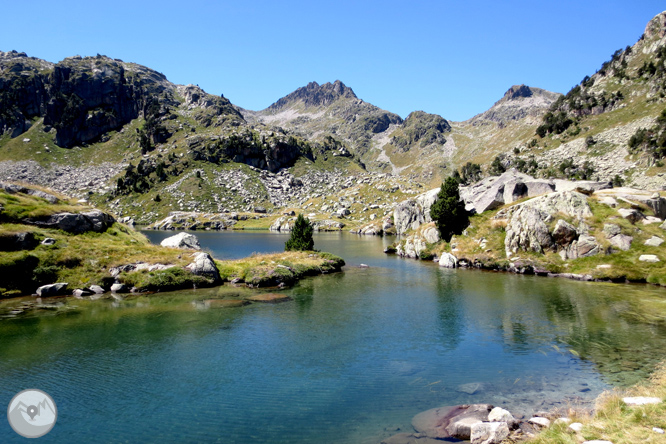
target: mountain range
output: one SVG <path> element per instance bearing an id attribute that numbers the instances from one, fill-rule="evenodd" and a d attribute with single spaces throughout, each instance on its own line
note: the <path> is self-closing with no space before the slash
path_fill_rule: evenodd
<path id="1" fill-rule="evenodd" d="M 76 195 L 143 222 L 152 222 L 172 210 L 222 212 L 305 207 L 312 198 L 339 200 L 348 183 L 369 180 L 410 195 L 435 186 L 457 170 L 476 171 L 471 180 L 513 168 L 537 176 L 608 180 L 641 188 L 660 189 L 664 187 L 666 144 L 666 65 L 666 12 L 651 19 L 639 41 L 618 51 L 565 95 L 525 85 L 513 85 L 490 109 L 464 122 L 452 122 L 441 116 L 416 110 L 405 118 L 364 101 L 340 80 L 325 84 L 309 83 L 259 111 L 245 110 L 222 96 L 210 95 L 195 85 L 174 85 L 164 75 L 146 67 L 100 55 L 93 57 L 70 57 L 56 64 L 13 51 L 0 52 L 0 176 L 3 180 L 33 182 Z M 478 170 L 466 168 L 478 164 Z"/>

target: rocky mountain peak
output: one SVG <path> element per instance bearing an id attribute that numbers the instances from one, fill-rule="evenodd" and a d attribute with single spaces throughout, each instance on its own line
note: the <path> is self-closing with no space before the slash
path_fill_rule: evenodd
<path id="1" fill-rule="evenodd" d="M 341 98 L 357 99 L 357 97 L 351 88 L 347 87 L 343 82 L 337 80 L 331 84 L 330 82 L 320 85 L 316 82 L 311 82 L 277 101 L 268 108 L 270 111 L 277 111 L 296 102 L 301 102 L 307 107 L 312 107 L 327 106 Z"/>
<path id="2" fill-rule="evenodd" d="M 482 120 L 489 120 L 503 125 L 510 121 L 522 119 L 528 116 L 539 116 L 545 112 L 550 106 L 560 95 L 560 94 L 522 84 L 513 86 L 506 92 L 502 98 L 498 101 L 487 111 L 472 118 L 473 125 Z"/>
<path id="3" fill-rule="evenodd" d="M 514 85 L 507 91 L 503 97 L 503 99 L 508 100 L 514 100 L 520 98 L 525 98 L 530 97 L 534 94 L 531 88 L 523 84 L 521 85 Z"/>
<path id="4" fill-rule="evenodd" d="M 647 25 L 644 32 L 645 39 L 650 39 L 654 37 L 661 39 L 666 35 L 666 11 L 664 11 L 654 17 Z"/>

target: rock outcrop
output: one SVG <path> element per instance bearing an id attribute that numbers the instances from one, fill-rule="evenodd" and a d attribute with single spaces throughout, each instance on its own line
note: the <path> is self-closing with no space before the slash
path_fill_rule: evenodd
<path id="1" fill-rule="evenodd" d="M 46 228 L 56 228 L 74 234 L 79 234 L 91 231 L 98 232 L 104 232 L 116 221 L 113 217 L 107 213 L 97 209 L 79 213 L 71 213 L 67 212 L 54 214 L 45 218 L 34 218 L 22 220 L 24 223 L 38 226 Z"/>
<path id="2" fill-rule="evenodd" d="M 587 226 L 583 220 L 592 215 L 586 196 L 575 191 L 564 191 L 544 195 L 513 206 L 499 212 L 496 217 L 504 217 L 508 219 L 506 231 L 505 244 L 506 253 L 508 257 L 520 250 L 543 253 L 547 251 L 564 251 L 563 258 L 586 257 L 600 252 L 600 248 L 597 244 L 595 238 L 587 234 Z M 558 220 L 551 233 L 549 226 L 557 214 L 568 216 L 579 223 L 578 229 L 564 220 Z"/>
<path id="3" fill-rule="evenodd" d="M 430 209 L 433 204 L 436 200 L 439 189 L 438 187 L 420 195 L 413 199 L 409 199 L 398 204 L 394 209 L 394 224 L 398 235 L 404 234 L 409 230 L 415 230 L 421 225 L 425 223 L 431 222 Z"/>

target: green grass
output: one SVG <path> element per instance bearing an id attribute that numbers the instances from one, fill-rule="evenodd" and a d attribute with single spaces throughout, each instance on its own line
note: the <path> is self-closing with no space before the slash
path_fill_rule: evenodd
<path id="1" fill-rule="evenodd" d="M 666 443 L 666 436 L 653 431 L 654 426 L 666 430 L 666 365 L 662 364 L 653 374 L 649 381 L 624 390 L 618 389 L 602 394 L 598 399 L 594 414 L 578 413 L 571 415 L 572 420 L 584 424 L 580 436 L 570 431 L 566 425 L 555 425 L 525 443 L 532 444 L 578 444 L 583 441 L 600 440 L 610 441 L 614 444 L 659 443 Z M 640 406 L 628 406 L 621 399 L 628 396 L 642 396 L 659 398 L 663 401 L 659 404 Z"/>
<path id="2" fill-rule="evenodd" d="M 344 265 L 344 261 L 340 258 L 329 253 L 321 252 L 301 252 L 292 251 L 283 253 L 263 254 L 255 254 L 247 258 L 231 261 L 215 261 L 223 279 L 229 281 L 237 279 L 257 287 L 274 286 L 281 282 L 290 284 L 305 276 L 310 276 L 337 271 Z"/>

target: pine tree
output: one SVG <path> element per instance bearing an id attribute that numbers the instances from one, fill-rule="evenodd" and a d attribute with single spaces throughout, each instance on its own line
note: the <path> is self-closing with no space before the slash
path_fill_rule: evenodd
<path id="1" fill-rule="evenodd" d="M 310 251 L 314 249 L 313 228 L 308 219 L 299 214 L 296 220 L 289 239 L 285 244 L 285 251 Z"/>
<path id="2" fill-rule="evenodd" d="M 465 209 L 465 203 L 460 199 L 458 182 L 453 177 L 449 177 L 442 185 L 435 202 L 430 209 L 430 216 L 435 223 L 439 231 L 441 236 L 446 242 L 450 242 L 452 235 L 461 234 L 465 228 L 469 225 L 469 214 Z"/>

